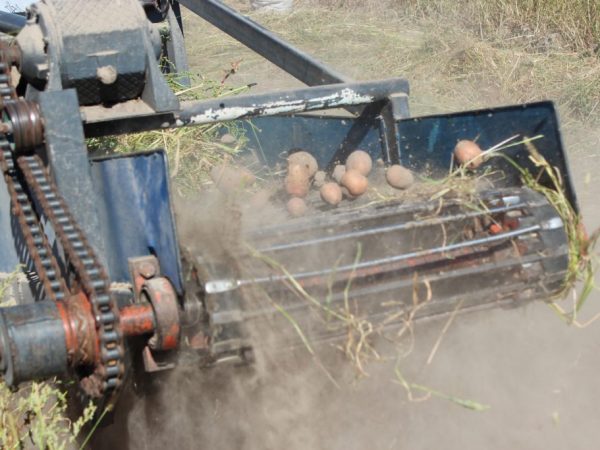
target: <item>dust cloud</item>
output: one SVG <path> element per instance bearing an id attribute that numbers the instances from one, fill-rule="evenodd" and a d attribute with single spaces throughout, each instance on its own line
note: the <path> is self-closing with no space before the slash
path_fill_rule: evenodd
<path id="1" fill-rule="evenodd" d="M 597 323 L 583 329 L 567 326 L 541 301 L 517 309 L 484 311 L 459 315 L 445 334 L 431 364 L 426 363 L 447 319 L 418 322 L 414 327 L 411 353 L 401 361 L 402 376 L 408 381 L 438 391 L 444 398 L 413 390 L 411 400 L 394 375 L 395 361 L 374 362 L 368 365 L 368 377 L 359 377 L 340 350 L 325 345 L 317 351 L 317 359 L 301 349 L 293 352 L 276 351 L 281 331 L 265 323 L 257 332 L 264 347 L 257 349 L 256 363 L 250 366 L 223 365 L 206 369 L 183 366 L 168 374 L 156 376 L 148 386 L 131 386 L 125 394 L 112 426 L 99 431 L 93 448 L 130 449 L 191 448 L 230 449 L 426 449 L 507 448 L 584 449 L 593 448 L 598 425 L 597 406 L 600 401 L 600 391 L 594 386 L 600 359 L 597 351 L 600 329 Z M 195 241 L 205 252 L 217 254 L 234 241 L 230 238 L 240 231 L 227 208 L 205 208 L 198 213 L 189 204 L 177 206 L 188 213 L 178 216 L 183 241 L 197 239 L 199 214 L 205 218 L 204 239 Z M 572 170 L 587 227 L 591 229 L 600 225 L 600 216 L 595 207 L 596 188 L 590 179 L 600 164 L 594 149 L 586 147 L 572 157 Z M 491 407 L 485 411 L 473 411 L 462 407 L 446 396 L 475 401 Z M 598 296 L 595 292 L 584 309 L 588 319 L 598 312 Z M 567 140 L 577 142 L 578 136 L 568 135 Z"/>
<path id="2" fill-rule="evenodd" d="M 293 331 L 291 325 L 267 318 L 250 324 L 247 331 L 251 341 L 258 344 L 255 348 L 253 365 L 222 363 L 207 369 L 184 363 L 171 372 L 153 376 L 142 385 L 131 382 L 119 404 L 112 425 L 100 431 L 95 438 L 94 448 L 114 449 L 210 448 L 215 449 L 276 449 L 351 448 L 352 438 L 331 431 L 360 418 L 342 400 L 354 396 L 356 375 L 339 350 L 330 346 L 322 346 L 313 356 L 305 348 L 283 349 L 279 342 Z M 238 202 L 228 200 L 216 192 L 199 199 L 178 200 L 176 209 L 181 242 L 185 247 L 209 260 L 224 262 L 237 252 L 240 235 L 241 207 Z M 247 301 L 261 303 L 254 291 L 244 295 Z M 278 207 L 273 214 L 280 214 Z"/>
<path id="3" fill-rule="evenodd" d="M 441 393 L 441 397 L 413 389 L 411 399 L 395 375 L 395 361 L 371 362 L 367 368 L 368 376 L 360 378 L 341 351 L 328 344 L 320 347 L 315 358 L 304 349 L 287 352 L 279 348 L 280 337 L 291 329 L 281 330 L 282 322 L 263 322 L 249 333 L 260 343 L 253 366 L 220 365 L 206 369 L 183 365 L 174 371 L 156 377 L 146 386 L 128 386 L 111 427 L 99 431 L 93 448 L 128 449 L 194 448 L 201 449 L 430 449 L 506 448 L 587 449 L 595 447 L 599 420 L 596 413 L 600 398 L 595 375 L 600 364 L 596 343 L 600 341 L 600 327 L 596 322 L 583 329 L 566 326 L 543 302 L 536 302 L 516 309 L 474 312 L 458 316 L 445 334 L 431 364 L 426 363 L 447 319 L 416 322 L 413 331 L 410 354 L 400 362 L 403 378 Z M 240 230 L 238 207 L 217 197 L 204 201 L 201 208 L 195 202 L 178 203 L 178 223 L 183 243 L 193 243 L 197 251 L 219 258 L 236 246 Z M 586 224 L 590 230 L 600 225 L 600 216 L 594 201 L 599 193 L 593 181 L 600 164 L 593 142 L 600 143 L 600 133 L 567 133 L 568 147 L 578 149 L 571 156 L 571 168 Z M 597 292 L 588 300 L 581 323 L 599 311 Z M 490 406 L 486 411 L 474 411 L 459 406 L 452 397 Z M 379 342 L 379 350 L 387 344 Z"/>

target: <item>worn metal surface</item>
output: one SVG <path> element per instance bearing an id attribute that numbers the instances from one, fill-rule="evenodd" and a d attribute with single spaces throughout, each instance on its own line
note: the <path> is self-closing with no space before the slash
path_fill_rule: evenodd
<path id="1" fill-rule="evenodd" d="M 63 322 L 56 304 L 52 302 L 37 302 L 37 303 L 6 308 L 0 308 L 0 348 L 2 355 L 0 366 L 3 372 L 4 381 L 9 385 L 13 386 L 24 381 L 66 374 L 68 366 L 67 350 Z"/>
<path id="2" fill-rule="evenodd" d="M 81 292 L 70 297 L 64 301 L 56 302 L 57 307 L 63 323 L 63 327 L 65 331 L 65 339 L 70 367 L 74 368 L 85 367 L 93 367 L 98 357 L 99 348 L 95 322 L 90 301 L 84 293 Z"/>
<path id="3" fill-rule="evenodd" d="M 434 174 L 447 172 L 455 143 L 461 139 L 476 139 L 482 149 L 487 149 L 512 138 L 509 143 L 519 142 L 526 138 L 539 138 L 531 143 L 550 164 L 558 169 L 564 181 L 565 194 L 576 211 L 579 210 L 568 161 L 562 141 L 556 109 L 553 103 L 547 101 L 520 105 L 491 108 L 465 112 L 404 119 L 398 122 L 401 157 L 401 163 L 419 173 L 433 168 Z M 539 172 L 529 158 L 529 153 L 525 145 L 521 144 L 502 150 L 503 154 L 513 159 L 523 168 L 535 175 Z M 501 158 L 495 158 L 490 163 L 495 169 L 505 173 L 506 177 L 498 186 L 516 186 L 521 184 L 520 174 L 508 163 Z M 543 176 L 540 181 L 554 187 Z"/>
<path id="4" fill-rule="evenodd" d="M 54 179 L 59 191 L 67 203 L 74 218 L 87 236 L 90 243 L 102 264 L 106 266 L 105 245 L 97 213 L 85 141 L 81 124 L 78 120 L 72 120 L 79 115 L 79 106 L 76 90 L 70 89 L 65 91 L 42 92 L 39 96 L 40 113 L 44 123 L 44 130 L 46 157 Z"/>
<path id="5" fill-rule="evenodd" d="M 167 61 L 166 65 L 167 73 L 172 73 L 176 74 L 175 79 L 180 86 L 185 87 L 191 87 L 191 82 L 189 74 L 190 70 L 188 63 L 187 55 L 185 48 L 183 33 L 179 20 L 182 20 L 177 14 L 180 8 L 170 8 L 167 15 L 167 21 L 169 28 L 169 35 L 164 44 L 165 52 L 165 57 Z"/>
<path id="6" fill-rule="evenodd" d="M 173 211 L 171 210 L 169 177 L 166 156 L 163 150 L 143 153 L 91 159 L 92 180 L 94 189 L 93 197 L 97 206 L 98 216 L 106 244 L 107 265 L 112 281 L 127 282 L 131 281 L 128 259 L 150 255 L 157 256 L 163 274 L 171 280 L 178 294 L 183 294 L 183 285 L 180 258 Z"/>
<path id="7" fill-rule="evenodd" d="M 152 335 L 156 327 L 153 308 L 148 302 L 144 304 L 136 304 L 125 307 L 120 310 L 120 317 L 121 329 L 124 336 L 138 336 L 147 334 Z"/>
<path id="8" fill-rule="evenodd" d="M 246 118 L 284 114 L 290 114 L 336 108 L 345 106 L 370 104 L 384 99 L 391 94 L 408 93 L 408 82 L 403 79 L 390 79 L 379 81 L 318 86 L 279 93 L 271 93 L 251 95 L 243 95 L 206 101 L 187 108 L 180 112 L 176 125 L 181 126 L 191 124 L 199 124 L 233 120 Z"/>
<path id="9" fill-rule="evenodd" d="M 15 102 L 6 102 L 4 109 L 8 119 L 6 124 L 9 129 L 15 149 L 20 154 L 29 153 L 42 144 L 44 140 L 44 133 L 39 111 L 38 104 L 27 101 L 17 101 Z"/>
<path id="10" fill-rule="evenodd" d="M 5 11 L 0 11 L 0 32 L 8 34 L 15 34 L 19 32 L 25 25 L 26 20 L 25 16 L 17 14 L 10 13 Z"/>
<path id="11" fill-rule="evenodd" d="M 134 304 L 126 307 L 122 311 L 125 315 L 126 333 L 130 335 L 144 335 L 148 338 L 142 352 L 142 361 L 146 372 L 156 372 L 173 369 L 176 365 L 177 358 L 181 336 L 182 323 L 180 315 L 180 304 L 173 286 L 169 280 L 162 275 L 159 261 L 154 255 L 129 258 L 129 268 L 133 282 Z"/>
<path id="12" fill-rule="evenodd" d="M 142 287 L 141 294 L 152 306 L 155 324 L 154 333 L 148 341 L 148 345 L 151 350 L 162 351 L 176 350 L 178 348 L 181 330 L 179 314 L 179 306 L 177 297 L 168 279 L 161 277 L 155 277 L 146 281 Z"/>
<path id="13" fill-rule="evenodd" d="M 397 79 L 319 86 L 291 90 L 281 93 L 271 93 L 252 95 L 241 95 L 232 97 L 194 102 L 184 102 L 180 110 L 171 114 L 154 114 L 147 112 L 116 108 L 111 114 L 98 108 L 86 110 L 83 120 L 86 137 L 94 137 L 163 128 L 167 128 L 271 115 L 292 115 L 298 113 L 350 106 L 364 105 L 375 102 L 387 102 L 389 96 L 407 97 L 409 93 L 409 84 L 405 79 Z M 382 105 L 376 105 L 372 111 L 364 114 L 377 118 L 381 113 Z"/>

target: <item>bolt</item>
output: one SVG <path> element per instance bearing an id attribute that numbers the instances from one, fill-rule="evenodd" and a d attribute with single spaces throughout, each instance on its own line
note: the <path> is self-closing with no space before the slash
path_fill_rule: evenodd
<path id="1" fill-rule="evenodd" d="M 157 271 L 155 265 L 152 263 L 147 261 L 141 263 L 138 268 L 138 271 L 143 278 L 148 279 L 149 279 L 155 276 Z"/>
<path id="2" fill-rule="evenodd" d="M 108 85 L 112 84 L 116 81 L 117 77 L 117 71 L 115 67 L 111 65 L 99 67 L 97 69 L 97 77 L 102 84 Z"/>

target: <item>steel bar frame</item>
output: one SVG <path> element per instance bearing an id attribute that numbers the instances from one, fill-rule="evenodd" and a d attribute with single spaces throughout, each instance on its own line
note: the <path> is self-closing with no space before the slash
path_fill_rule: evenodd
<path id="1" fill-rule="evenodd" d="M 183 103 L 181 110 L 173 113 L 158 113 L 143 115 L 126 115 L 120 118 L 101 116 L 95 118 L 91 115 L 83 120 L 86 137 L 94 137 L 152 130 L 162 128 L 170 128 L 241 119 L 245 119 L 259 116 L 290 115 L 306 112 L 351 106 L 378 104 L 386 103 L 391 95 L 409 96 L 409 85 L 405 79 L 396 78 L 387 80 L 336 84 L 303 88 L 283 92 L 236 96 L 195 102 Z M 378 117 L 378 111 L 370 111 L 372 121 Z"/>

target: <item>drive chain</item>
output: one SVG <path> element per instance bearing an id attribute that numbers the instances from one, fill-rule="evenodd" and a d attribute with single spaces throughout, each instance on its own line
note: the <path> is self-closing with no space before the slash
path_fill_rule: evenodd
<path id="1" fill-rule="evenodd" d="M 65 299 L 68 291 L 62 273 L 29 198 L 18 179 L 18 175 L 14 167 L 11 147 L 5 135 L 0 134 L 0 164 L 11 199 L 13 216 L 17 219 L 22 236 L 36 273 L 47 297 L 54 301 Z"/>
<path id="2" fill-rule="evenodd" d="M 95 374 L 87 380 L 83 380 L 86 391 L 94 396 L 106 395 L 118 388 L 124 372 L 122 361 L 123 355 L 122 335 L 120 331 L 118 309 L 110 294 L 109 279 L 103 267 L 74 219 L 40 158 L 36 155 L 18 157 L 17 162 L 18 166 L 32 192 L 32 196 L 40 205 L 43 213 L 51 223 L 68 261 L 73 268 L 76 278 L 91 304 L 96 323 L 100 345 L 100 355 Z"/>
<path id="3" fill-rule="evenodd" d="M 7 137 L 16 127 L 27 127 L 28 123 L 9 122 L 3 124 L 0 130 L 0 164 L 12 203 L 12 212 L 18 223 L 27 251 L 47 298 L 54 301 L 65 301 L 73 294 L 67 285 L 34 206 L 38 205 L 41 209 L 41 215 L 49 221 L 63 249 L 67 261 L 73 269 L 76 281 L 87 297 L 94 315 L 99 343 L 99 352 L 93 373 L 81 379 L 81 386 L 88 395 L 97 398 L 102 397 L 104 406 L 112 401 L 121 383 L 124 373 L 123 358 L 124 354 L 118 307 L 110 295 L 110 286 L 107 274 L 69 210 L 41 159 L 36 155 L 18 157 Z M 5 45 L 0 45 L 0 112 L 8 104 L 20 102 L 11 83 L 11 65 L 8 50 Z"/>

